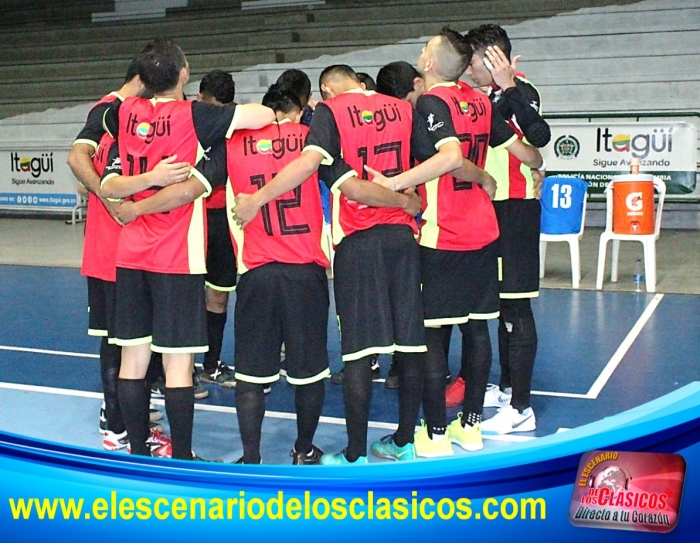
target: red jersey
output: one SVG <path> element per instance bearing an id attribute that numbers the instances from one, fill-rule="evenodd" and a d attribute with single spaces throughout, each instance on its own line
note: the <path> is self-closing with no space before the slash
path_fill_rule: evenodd
<path id="1" fill-rule="evenodd" d="M 91 191 L 88 195 L 88 210 L 85 231 L 81 275 L 112 282 L 116 281 L 116 252 L 121 227 L 112 217 L 106 209 L 102 201 Z M 114 140 L 102 127 L 102 118 L 105 107 L 117 101 L 123 101 L 122 97 L 116 93 L 110 93 L 95 104 L 88 115 L 88 119 L 84 128 L 79 135 L 75 143 L 86 143 L 96 147 L 96 151 L 93 157 L 93 164 L 98 175 L 102 176 L 107 163 L 108 152 Z M 102 134 L 101 138 L 97 137 Z"/>
<path id="2" fill-rule="evenodd" d="M 91 191 L 88 196 L 88 210 L 85 230 L 83 256 L 81 271 L 82 275 L 112 282 L 116 281 L 116 257 L 119 238 L 122 228 L 112 217 L 105 207 L 102 201 Z M 102 138 L 93 159 L 96 172 L 101 176 L 106 166 L 108 153 L 114 139 L 106 132 Z"/>
<path id="3" fill-rule="evenodd" d="M 144 215 L 123 227 L 118 246 L 117 266 L 159 273 L 184 274 L 206 274 L 205 252 L 206 232 L 206 218 L 203 199 L 211 190 L 211 184 L 194 168 L 191 173 L 196 176 L 207 189 L 204 195 L 196 200 L 165 213 Z M 203 155 L 203 148 L 199 141 L 193 117 L 193 103 L 189 101 L 135 98 L 128 98 L 119 108 L 118 143 L 122 175 L 135 175 L 149 171 L 164 157 L 176 154 L 178 161 L 196 164 Z M 135 202 L 148 197 L 160 189 L 155 188 L 142 191 L 131 196 Z"/>
<path id="4" fill-rule="evenodd" d="M 324 267 L 329 267 L 328 244 L 323 228 L 323 215 L 317 173 L 296 188 L 266 204 L 254 220 L 243 229 L 233 222 L 229 212 L 229 222 L 238 269 L 241 274 L 256 267 L 272 262 L 295 264 L 315 263 Z M 306 126 L 286 121 L 257 130 L 243 130 L 235 132 L 227 144 L 227 161 L 229 181 L 227 185 L 228 207 L 233 207 L 233 199 L 238 193 L 252 194 L 273 179 L 282 168 L 300 155 L 309 130 Z"/>
<path id="5" fill-rule="evenodd" d="M 332 198 L 332 210 L 333 240 L 336 245 L 345 237 L 355 232 L 383 224 L 409 225 L 417 234 L 416 220 L 403 210 L 396 208 L 372 207 L 347 199 L 338 189 L 344 180 L 352 176 L 367 180 L 368 175 L 363 166 L 368 165 L 388 176 L 396 175 L 410 168 L 410 143 L 413 111 L 410 103 L 370 91 L 349 91 L 319 104 L 314 113 L 306 149 L 314 149 L 324 155 L 324 165 L 331 166 L 335 160 L 341 158 L 352 170 L 337 179 L 323 179 L 330 185 Z"/>
<path id="6" fill-rule="evenodd" d="M 499 230 L 493 205 L 487 193 L 478 184 L 458 179 L 448 174 L 418 187 L 423 203 L 419 244 L 435 249 L 461 251 L 480 249 L 498 238 Z M 437 149 L 443 142 L 457 138 L 461 145 L 463 156 L 479 167 L 484 167 L 492 127 L 491 104 L 487 97 L 468 86 L 452 83 L 433 86 L 418 100 L 417 111 L 426 121 L 427 134 Z"/>

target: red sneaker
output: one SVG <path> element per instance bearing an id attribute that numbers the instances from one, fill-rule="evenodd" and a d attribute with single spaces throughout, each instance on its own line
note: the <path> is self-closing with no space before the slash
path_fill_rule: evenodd
<path id="1" fill-rule="evenodd" d="M 150 447 L 153 456 L 162 457 L 171 457 L 172 446 L 170 437 L 166 435 L 158 428 L 152 428 L 149 435 L 145 443 Z M 131 454 L 131 447 L 129 443 L 127 447 L 127 453 Z M 161 451 L 157 454 L 155 451 Z"/>
<path id="2" fill-rule="evenodd" d="M 172 458 L 172 444 L 169 439 L 168 442 L 155 448 L 156 449 L 151 448 L 151 456 L 159 458 Z"/>
<path id="3" fill-rule="evenodd" d="M 465 380 L 460 375 L 454 382 L 447 386 L 445 395 L 446 397 L 446 406 L 452 408 L 461 405 L 464 399 L 466 384 Z"/>

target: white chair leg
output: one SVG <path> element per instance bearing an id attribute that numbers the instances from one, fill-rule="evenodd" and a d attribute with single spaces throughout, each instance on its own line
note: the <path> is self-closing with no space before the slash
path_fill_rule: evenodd
<path id="1" fill-rule="evenodd" d="M 656 262 L 655 241 L 653 237 L 643 242 L 644 251 L 646 286 L 647 292 L 654 293 L 656 289 Z"/>
<path id="2" fill-rule="evenodd" d="M 547 247 L 547 242 L 543 240 L 540 240 L 540 264 L 539 277 L 542 278 L 545 276 L 545 263 Z"/>
<path id="3" fill-rule="evenodd" d="M 603 233 L 600 238 L 599 245 L 598 263 L 597 267 L 596 282 L 596 289 L 602 289 L 604 272 L 605 269 L 606 253 L 608 239 Z"/>
<path id="4" fill-rule="evenodd" d="M 612 239 L 612 249 L 611 254 L 612 258 L 611 273 L 611 282 L 618 282 L 618 264 L 619 260 L 620 240 L 616 239 Z"/>
<path id="5" fill-rule="evenodd" d="M 574 238 L 568 242 L 569 244 L 571 258 L 572 278 L 572 286 L 574 289 L 578 289 L 580 285 L 580 278 L 581 274 L 580 265 L 580 260 L 579 243 L 578 238 Z"/>

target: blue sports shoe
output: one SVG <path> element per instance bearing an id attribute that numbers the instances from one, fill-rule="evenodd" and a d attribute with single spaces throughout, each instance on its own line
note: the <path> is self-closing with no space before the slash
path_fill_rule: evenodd
<path id="1" fill-rule="evenodd" d="M 328 453 L 322 455 L 319 463 L 322 465 L 346 465 L 367 464 L 368 462 L 367 456 L 358 457 L 356 461 L 352 462 L 348 461 L 345 455 L 345 450 L 334 454 Z"/>
<path id="2" fill-rule="evenodd" d="M 416 458 L 415 448 L 412 442 L 400 447 L 394 442 L 393 435 L 388 435 L 372 443 L 370 449 L 375 456 L 392 460 L 403 461 L 412 460 Z"/>

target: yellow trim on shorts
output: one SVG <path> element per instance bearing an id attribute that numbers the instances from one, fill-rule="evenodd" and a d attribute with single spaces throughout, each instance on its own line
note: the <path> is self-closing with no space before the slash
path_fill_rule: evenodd
<path id="1" fill-rule="evenodd" d="M 236 286 L 235 285 L 230 287 L 223 287 L 216 285 L 213 284 L 207 281 L 205 281 L 205 286 L 208 287 L 213 290 L 221 292 L 230 292 L 235 291 Z"/>
<path id="2" fill-rule="evenodd" d="M 152 345 L 150 349 L 154 352 L 165 354 L 182 354 L 205 353 L 209 351 L 209 345 L 201 346 L 175 347 L 161 347 L 156 345 Z"/>
<path id="3" fill-rule="evenodd" d="M 108 331 L 103 329 L 94 329 L 88 328 L 87 333 L 90 336 L 100 337 L 104 337 L 108 336 Z"/>
<path id="4" fill-rule="evenodd" d="M 266 377 L 259 377 L 242 374 L 236 371 L 234 375 L 236 380 L 253 384 L 262 384 L 262 385 L 275 383 L 275 382 L 279 381 L 280 376 L 279 373 L 272 376 Z"/>
<path id="5" fill-rule="evenodd" d="M 301 386 L 315 383 L 324 379 L 330 376 L 330 369 L 326 368 L 320 373 L 314 376 L 308 378 L 300 379 L 291 377 L 287 375 L 286 379 L 288 383 L 292 385 Z"/>
<path id="6" fill-rule="evenodd" d="M 382 346 L 371 347 L 352 353 L 342 355 L 342 362 L 351 362 L 375 354 L 393 354 L 394 352 L 413 353 L 427 352 L 427 345 L 411 346 L 398 345 L 394 344 L 389 346 Z"/>
<path id="7" fill-rule="evenodd" d="M 125 339 L 115 338 L 115 343 L 120 346 L 125 347 L 136 346 L 145 344 L 152 343 L 152 335 L 150 335 L 145 337 L 132 339 Z"/>
<path id="8" fill-rule="evenodd" d="M 469 321 L 470 316 L 464 316 L 462 317 L 454 317 L 431 319 L 424 319 L 424 327 L 433 328 L 440 327 L 446 325 L 464 324 Z"/>
<path id="9" fill-rule="evenodd" d="M 116 338 L 110 337 L 108 337 L 108 344 L 113 345 L 117 345 L 117 341 Z"/>
<path id="10" fill-rule="evenodd" d="M 498 296 L 502 299 L 528 299 L 535 298 L 539 297 L 539 290 L 537 291 L 528 292 L 520 293 L 505 293 L 501 292 Z"/>
<path id="11" fill-rule="evenodd" d="M 499 318 L 500 314 L 500 311 L 496 311 L 491 313 L 470 313 L 469 319 L 478 320 L 490 320 Z"/>

